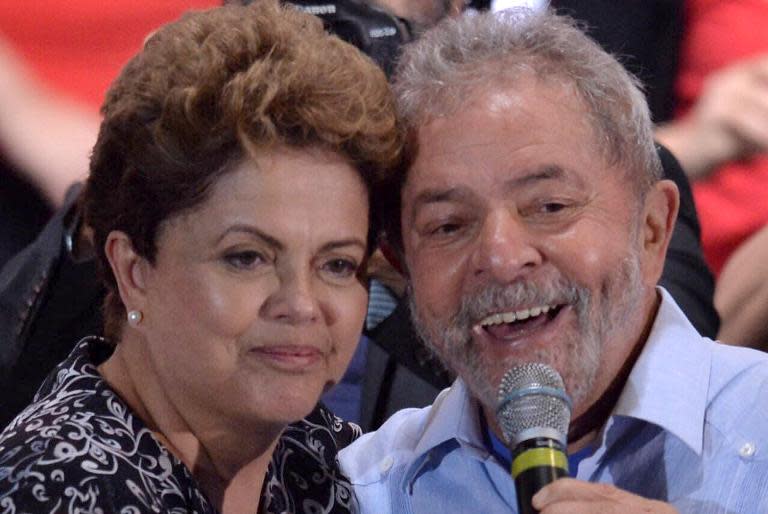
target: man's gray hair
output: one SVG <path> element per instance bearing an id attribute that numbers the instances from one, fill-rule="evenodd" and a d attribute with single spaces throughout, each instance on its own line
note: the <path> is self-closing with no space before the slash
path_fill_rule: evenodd
<path id="1" fill-rule="evenodd" d="M 435 118 L 451 114 L 460 108 L 475 94 L 501 89 L 513 88 L 516 77 L 533 75 L 542 81 L 551 81 L 573 88 L 585 103 L 596 138 L 596 143 L 607 163 L 625 169 L 641 195 L 661 176 L 661 165 L 654 146 L 652 126 L 648 106 L 640 83 L 613 57 L 603 50 L 579 28 L 574 20 L 550 12 L 536 12 L 525 9 L 511 9 L 498 13 L 484 13 L 445 20 L 404 49 L 396 74 L 395 87 L 400 113 L 406 128 L 413 130 Z"/>

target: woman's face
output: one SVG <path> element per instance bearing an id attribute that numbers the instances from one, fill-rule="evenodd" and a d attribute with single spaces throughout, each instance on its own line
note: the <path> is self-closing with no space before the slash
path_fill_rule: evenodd
<path id="1" fill-rule="evenodd" d="M 323 390 L 337 381 L 344 372 L 360 334 L 366 310 L 367 291 L 359 276 L 364 263 L 368 225 L 368 200 L 365 186 L 355 170 L 336 154 L 320 150 L 301 150 L 279 147 L 254 160 L 245 160 L 216 183 L 208 200 L 190 212 L 183 213 L 163 223 L 158 236 L 158 251 L 155 265 L 146 265 L 144 320 L 140 325 L 151 359 L 151 371 L 157 374 L 170 400 L 179 411 L 233 420 L 287 423 L 302 418 L 313 408 Z"/>

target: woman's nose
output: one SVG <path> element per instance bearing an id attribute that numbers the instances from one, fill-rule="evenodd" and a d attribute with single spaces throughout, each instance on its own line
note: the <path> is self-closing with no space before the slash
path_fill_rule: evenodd
<path id="1" fill-rule="evenodd" d="M 519 216 L 507 209 L 501 209 L 490 212 L 484 221 L 475 250 L 473 261 L 475 275 L 491 278 L 500 283 L 509 283 L 528 273 L 542 263 L 542 257 L 536 240 Z"/>
<path id="2" fill-rule="evenodd" d="M 319 301 L 314 287 L 312 278 L 309 273 L 297 272 L 287 272 L 280 275 L 278 286 L 267 302 L 267 313 L 271 318 L 291 323 L 306 323 L 316 321 L 320 314 Z"/>

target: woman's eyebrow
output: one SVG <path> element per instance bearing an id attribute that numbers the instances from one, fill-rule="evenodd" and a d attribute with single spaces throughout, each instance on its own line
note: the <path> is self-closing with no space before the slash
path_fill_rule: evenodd
<path id="1" fill-rule="evenodd" d="M 284 250 L 284 244 L 274 237 L 254 226 L 247 224 L 238 223 L 228 226 L 217 239 L 217 243 L 224 239 L 228 235 L 232 233 L 245 233 L 253 236 L 261 240 L 270 246 L 277 250 Z"/>

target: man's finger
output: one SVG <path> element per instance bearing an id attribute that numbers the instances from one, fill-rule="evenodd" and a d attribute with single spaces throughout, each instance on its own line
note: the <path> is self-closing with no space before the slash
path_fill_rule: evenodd
<path id="1" fill-rule="evenodd" d="M 625 514 L 642 513 L 675 514 L 676 510 L 669 505 L 662 502 L 647 499 L 622 490 L 612 485 L 596 483 L 590 483 L 572 479 L 564 478 L 551 483 L 540 491 L 533 497 L 532 504 L 538 511 L 544 511 L 548 514 L 556 514 L 561 511 L 576 514 L 583 512 L 598 512 L 606 514 L 617 513 Z"/>

